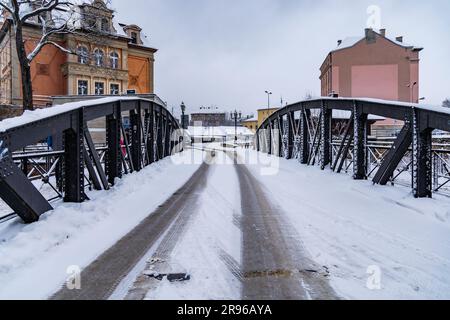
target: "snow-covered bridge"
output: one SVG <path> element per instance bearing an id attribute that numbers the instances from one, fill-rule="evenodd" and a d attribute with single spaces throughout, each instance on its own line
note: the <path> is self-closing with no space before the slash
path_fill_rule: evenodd
<path id="1" fill-rule="evenodd" d="M 450 131 L 450 111 L 443 107 L 432 107 L 424 105 L 374 99 L 336 98 L 321 98 L 297 102 L 279 110 L 264 122 L 257 132 L 257 147 L 259 151 L 289 159 L 296 158 L 303 164 L 313 165 L 318 164 L 324 169 L 329 166 L 338 173 L 352 165 L 354 179 L 359 180 L 366 179 L 373 174 L 373 183 L 385 185 L 407 170 L 411 172 L 414 197 L 418 198 L 431 197 L 433 192 L 449 182 L 447 170 L 442 183 L 436 169 L 433 181 L 433 157 L 432 134 L 434 130 Z M 404 121 L 404 126 L 391 149 L 371 147 L 368 143 L 368 120 L 371 115 Z M 336 136 L 332 129 L 333 111 L 346 112 L 348 120 L 342 133 Z M 395 172 L 403 160 L 407 165 Z"/>
<path id="2" fill-rule="evenodd" d="M 19 117 L 0 122 L 0 145 L 1 149 L 0 170 L 0 197 L 27 223 L 37 221 L 42 214 L 52 209 L 51 205 L 29 180 L 29 159 L 44 158 L 47 168 L 34 162 L 34 168 L 47 183 L 52 176 L 56 177 L 56 185 L 50 184 L 55 192 L 67 202 L 82 202 L 86 199 L 85 186 L 100 190 L 107 190 L 114 184 L 116 179 L 129 172 L 140 171 L 143 167 L 160 160 L 180 150 L 179 124 L 166 108 L 164 103 L 155 95 L 150 99 L 142 99 L 135 97 L 127 97 L 107 98 L 61 105 L 46 109 L 27 112 Z M 99 148 L 94 144 L 87 122 L 100 118 L 106 119 L 106 139 L 104 148 Z M 51 141 L 51 152 L 33 151 L 28 154 L 23 154 L 18 158 L 21 162 L 21 169 L 16 165 L 14 157 L 15 152 L 48 139 Z M 131 127 L 126 131 L 122 119 L 123 113 L 129 114 Z M 84 174 L 87 169 L 88 177 Z"/>
<path id="3" fill-rule="evenodd" d="M 371 109 L 380 106 L 380 115 L 386 118 L 388 112 L 407 115 L 413 110 L 424 125 L 419 138 L 436 128 L 447 131 L 448 115 L 442 108 L 423 110 L 416 106 L 369 100 L 351 100 L 353 109 L 348 108 L 349 100 L 327 98 L 302 102 L 282 110 L 266 122 L 272 139 L 264 139 L 264 131 L 259 131 L 258 147 L 263 151 L 271 150 L 273 155 L 216 143 L 190 148 L 164 159 L 173 149 L 178 151 L 179 135 L 168 138 L 178 125 L 156 97 L 150 100 L 131 98 L 106 99 L 36 111 L 0 124 L 4 142 L 2 164 L 10 164 L 1 185 L 9 201 L 18 200 L 18 210 L 29 204 L 20 203 L 22 197 L 34 204 L 20 185 L 38 192 L 35 177 L 55 185 L 55 189 L 67 202 L 79 202 L 89 195 L 90 201 L 74 204 L 56 201 L 37 223 L 25 225 L 16 218 L 0 225 L 0 298 L 109 299 L 235 299 L 446 298 L 450 297 L 450 237 L 450 199 L 438 194 L 432 199 L 412 199 L 409 187 L 380 187 L 365 181 L 352 181 L 348 176 L 324 172 L 313 166 L 304 166 L 292 158 L 344 170 L 354 165 L 352 121 L 364 123 Z M 348 120 L 343 136 L 330 138 L 330 154 L 327 163 L 324 147 L 328 117 L 333 106 L 346 112 Z M 107 117 L 107 143 L 103 146 L 92 146 L 85 122 L 99 117 Z M 11 152 L 60 133 L 70 140 L 66 144 L 53 140 L 54 150 L 43 152 L 39 147 L 19 156 Z M 65 167 L 74 156 L 77 167 L 77 186 L 67 186 L 66 174 L 76 169 Z M 132 125 L 129 132 L 120 124 L 121 114 L 130 112 Z M 309 139 L 302 151 L 301 132 Z M 358 113 L 358 106 L 366 111 L 357 118 L 350 116 Z M 387 158 L 391 148 L 387 147 L 382 159 Z M 132 169 L 135 173 L 116 179 Z M 79 194 L 79 200 L 67 197 Z M 366 153 L 374 152 L 368 144 Z M 310 130 L 306 135 L 301 126 Z M 404 165 L 411 166 L 407 158 Z M 362 173 L 369 175 L 366 167 Z"/>

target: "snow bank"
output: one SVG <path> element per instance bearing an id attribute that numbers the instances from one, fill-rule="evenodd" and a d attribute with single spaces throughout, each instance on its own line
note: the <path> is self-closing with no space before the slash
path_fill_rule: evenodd
<path id="1" fill-rule="evenodd" d="M 0 230 L 0 299 L 40 299 L 49 297 L 64 283 L 68 276 L 66 272 L 69 266 L 78 266 L 82 268 L 88 265 L 97 257 L 130 231 L 186 182 L 198 168 L 200 164 L 177 165 L 176 163 L 189 163 L 192 157 L 202 157 L 202 151 L 192 150 L 172 157 L 151 165 L 140 172 L 125 176 L 109 192 L 94 192 L 90 194 L 92 200 L 81 204 L 60 204 L 52 211 L 42 217 L 40 221 L 31 225 L 23 225 L 17 220 L 8 225 L 8 230 Z M 2 238 L 3 231 L 15 230 L 15 235 L 9 234 L 7 239 Z"/>
<path id="2" fill-rule="evenodd" d="M 249 167 L 265 188 L 266 192 L 285 211 L 300 235 L 305 247 L 315 261 L 329 268 L 331 275 L 331 284 L 340 295 L 346 298 L 361 299 L 450 299 L 450 198 L 436 195 L 434 199 L 414 199 L 409 189 L 401 187 L 375 186 L 370 181 L 353 181 L 350 176 L 335 174 L 328 171 L 322 171 L 317 167 L 308 167 L 300 164 L 296 161 L 280 159 L 278 174 L 269 176 L 260 176 L 260 166 L 254 165 Z M 369 290 L 366 283 L 371 279 L 368 270 L 381 270 L 381 290 Z M 258 153 L 248 150 L 253 158 Z"/>

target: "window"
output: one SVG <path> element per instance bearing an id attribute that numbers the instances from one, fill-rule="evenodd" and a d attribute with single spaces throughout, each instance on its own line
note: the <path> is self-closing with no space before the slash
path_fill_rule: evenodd
<path id="1" fill-rule="evenodd" d="M 108 19 L 104 18 L 101 21 L 101 31 L 106 32 L 110 32 L 110 24 Z"/>
<path id="2" fill-rule="evenodd" d="M 88 81 L 84 80 L 79 80 L 78 83 L 78 95 L 88 95 Z"/>
<path id="3" fill-rule="evenodd" d="M 89 62 L 89 51 L 87 47 L 82 46 L 78 48 L 77 52 L 78 58 L 78 62 L 81 64 L 88 64 Z"/>
<path id="4" fill-rule="evenodd" d="M 120 93 L 120 89 L 119 84 L 111 84 L 110 87 L 110 94 L 113 95 L 119 95 Z"/>
<path id="5" fill-rule="evenodd" d="M 116 52 L 111 52 L 110 57 L 110 65 L 112 69 L 118 69 L 119 67 L 119 54 Z"/>
<path id="6" fill-rule="evenodd" d="M 95 49 L 94 52 L 95 65 L 98 67 L 102 67 L 104 64 L 104 53 L 103 51 L 99 49 Z"/>
<path id="7" fill-rule="evenodd" d="M 138 36 L 136 32 L 131 32 L 131 41 L 133 44 L 137 44 L 138 42 Z"/>
<path id="8" fill-rule="evenodd" d="M 95 95 L 104 95 L 105 88 L 103 87 L 105 87 L 103 82 L 95 82 Z"/>

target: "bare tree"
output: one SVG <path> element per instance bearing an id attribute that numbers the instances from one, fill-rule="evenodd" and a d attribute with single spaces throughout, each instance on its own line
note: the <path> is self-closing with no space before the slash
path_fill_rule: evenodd
<path id="1" fill-rule="evenodd" d="M 52 45 L 65 52 L 73 54 L 72 50 L 65 48 L 53 40 L 55 36 L 74 32 L 77 27 L 74 18 L 76 16 L 74 4 L 68 1 L 52 0 L 0 0 L 0 6 L 6 19 L 10 19 L 14 29 L 16 48 L 21 71 L 22 86 L 23 104 L 24 110 L 33 110 L 33 91 L 31 77 L 31 63 L 46 45 Z M 25 46 L 23 32 L 24 26 L 30 23 L 40 26 L 42 32 L 41 37 L 32 51 L 27 54 Z"/>
<path id="2" fill-rule="evenodd" d="M 450 108 L 450 99 L 446 99 L 445 101 L 444 99 L 442 106 L 448 108 Z"/>

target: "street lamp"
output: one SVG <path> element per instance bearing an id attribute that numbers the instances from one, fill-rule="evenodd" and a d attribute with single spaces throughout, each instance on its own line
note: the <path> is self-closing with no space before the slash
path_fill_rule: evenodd
<path id="1" fill-rule="evenodd" d="M 237 122 L 241 120 L 242 118 L 242 112 L 238 112 L 236 109 L 231 115 L 231 119 L 234 120 L 235 124 L 235 142 L 236 144 L 238 140 L 237 131 Z"/>
<path id="2" fill-rule="evenodd" d="M 408 86 L 408 88 L 411 88 L 411 102 L 414 103 L 415 103 L 414 98 L 414 88 L 418 83 L 416 82 L 412 82 L 414 83 L 410 83 Z"/>
<path id="3" fill-rule="evenodd" d="M 273 93 L 270 91 L 265 91 L 266 95 L 267 93 L 268 99 L 268 106 L 267 110 L 269 114 L 270 108 L 270 97 Z"/>
<path id="4" fill-rule="evenodd" d="M 187 129 L 186 126 L 185 119 L 185 115 L 186 107 L 184 103 L 185 102 L 182 102 L 180 107 L 181 107 L 182 114 L 181 119 L 181 123 L 182 129 Z"/>

